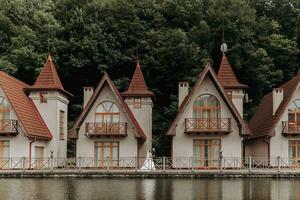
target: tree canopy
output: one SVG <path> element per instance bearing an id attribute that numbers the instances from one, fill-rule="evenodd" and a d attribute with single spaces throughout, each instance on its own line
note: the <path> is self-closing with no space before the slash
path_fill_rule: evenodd
<path id="1" fill-rule="evenodd" d="M 122 92 L 127 88 L 134 70 L 137 57 L 137 46 L 139 58 L 148 87 L 157 95 L 153 112 L 154 116 L 153 128 L 154 144 L 158 153 L 166 155 L 168 151 L 168 143 L 165 137 L 165 133 L 174 117 L 177 111 L 177 82 L 185 80 L 193 83 L 206 62 L 211 62 L 216 72 L 221 59 L 220 46 L 223 40 L 228 44 L 227 57 L 240 81 L 250 86 L 248 92 L 250 100 L 246 105 L 244 119 L 249 120 L 263 95 L 274 87 L 290 79 L 299 68 L 300 60 L 300 2 L 296 0 L 142 0 L 29 0 L 0 0 L 0 69 L 30 84 L 34 81 L 46 58 L 47 52 L 51 53 L 65 88 L 76 96 L 71 99 L 69 118 L 71 125 L 82 109 L 82 86 L 96 86 L 103 72 L 107 71 Z"/>

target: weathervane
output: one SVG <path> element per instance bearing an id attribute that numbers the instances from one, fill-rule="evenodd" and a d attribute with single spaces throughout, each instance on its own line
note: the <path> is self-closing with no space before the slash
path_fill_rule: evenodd
<path id="1" fill-rule="evenodd" d="M 227 45 L 224 41 L 224 21 L 223 19 L 222 33 L 222 43 L 220 48 L 222 53 L 228 52 L 227 51 Z"/>

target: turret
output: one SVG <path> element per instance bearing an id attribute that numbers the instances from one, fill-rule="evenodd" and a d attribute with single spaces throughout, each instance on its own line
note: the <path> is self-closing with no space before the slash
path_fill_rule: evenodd
<path id="1" fill-rule="evenodd" d="M 69 101 L 67 96 L 72 95 L 66 91 L 63 86 L 58 75 L 50 54 L 49 54 L 47 59 L 38 77 L 33 85 L 26 90 L 29 92 L 29 96 L 33 101 L 44 121 L 51 133 L 53 137 L 50 143 L 50 152 L 45 152 L 50 156 L 52 151 L 54 157 L 66 157 L 67 141 L 67 127 L 68 105 Z"/>
<path id="2" fill-rule="evenodd" d="M 248 86 L 239 82 L 230 65 L 225 54 L 227 48 L 226 44 L 222 44 L 221 48 L 222 54 L 222 58 L 221 62 L 217 76 L 218 80 L 225 90 L 227 96 L 232 102 L 238 111 L 241 116 L 243 117 L 243 106 L 245 93 L 245 89 L 249 87 Z"/>
<path id="3" fill-rule="evenodd" d="M 150 91 L 149 91 L 147 86 L 139 63 L 137 63 L 135 71 L 130 84 L 128 90 L 122 94 L 126 103 L 129 107 L 145 133 L 147 137 L 145 143 L 141 145 L 140 155 L 146 155 L 147 151 L 152 149 L 152 111 L 153 103 L 152 99 L 155 95 Z"/>

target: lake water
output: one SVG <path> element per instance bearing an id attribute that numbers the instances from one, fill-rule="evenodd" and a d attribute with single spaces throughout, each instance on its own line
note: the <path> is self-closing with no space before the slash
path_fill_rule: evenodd
<path id="1" fill-rule="evenodd" d="M 261 200 L 276 199 L 280 200 L 293 199 L 300 199 L 300 180 L 294 179 L 203 179 L 116 179 L 95 179 L 97 178 L 84 179 L 80 178 L 76 179 L 67 178 L 53 179 L 0 179 L 0 199 L 9 199 L 18 200 L 29 199 L 46 200 L 51 199 L 55 200 L 66 199 L 78 199 L 82 200 L 97 199 L 115 199 L 128 200 L 141 199 L 150 200 L 155 199 L 164 200 L 162 199 L 171 200 L 198 199 L 217 200 L 226 199 L 224 200 L 246 199 Z"/>

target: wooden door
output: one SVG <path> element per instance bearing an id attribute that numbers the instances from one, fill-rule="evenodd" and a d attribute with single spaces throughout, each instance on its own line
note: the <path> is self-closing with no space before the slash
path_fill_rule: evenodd
<path id="1" fill-rule="evenodd" d="M 44 155 L 44 147 L 36 146 L 35 147 L 35 158 L 36 168 L 43 168 L 44 162 L 46 162 Z"/>

